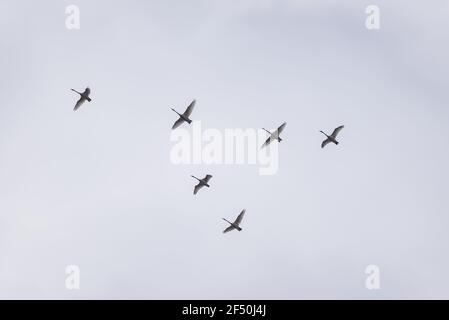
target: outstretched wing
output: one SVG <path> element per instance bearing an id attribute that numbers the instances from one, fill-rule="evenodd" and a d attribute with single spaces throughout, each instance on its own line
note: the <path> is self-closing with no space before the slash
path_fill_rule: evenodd
<path id="1" fill-rule="evenodd" d="M 343 124 L 342 126 L 337 127 L 333 132 L 331 136 L 335 139 L 340 131 L 344 128 Z"/>
<path id="2" fill-rule="evenodd" d="M 194 195 L 196 195 L 199 189 L 201 189 L 203 186 L 201 183 L 197 185 L 194 187 Z"/>
<path id="3" fill-rule="evenodd" d="M 191 114 L 195 105 L 196 101 L 197 100 L 193 100 L 187 108 L 183 115 L 188 118 Z"/>
<path id="4" fill-rule="evenodd" d="M 324 148 L 327 144 L 331 142 L 331 140 L 329 139 L 327 139 L 323 141 L 321 145 L 321 148 Z"/>
<path id="5" fill-rule="evenodd" d="M 209 181 L 212 177 L 212 175 L 205 175 L 207 176 L 203 179 L 207 184 Z"/>
<path id="6" fill-rule="evenodd" d="M 283 131 L 286 125 L 286 122 L 285 122 L 276 130 L 278 131 L 278 135 Z"/>
<path id="7" fill-rule="evenodd" d="M 238 226 L 242 221 L 244 215 L 246 211 L 244 208 L 237 218 L 234 223 L 234 224 Z"/>
<path id="8" fill-rule="evenodd" d="M 226 233 L 235 229 L 234 226 L 230 225 L 230 226 L 226 228 L 223 232 L 224 233 Z"/>
<path id="9" fill-rule="evenodd" d="M 184 121 L 182 118 L 179 118 L 174 124 L 172 127 L 172 130 L 175 129 L 181 125 Z"/>
<path id="10" fill-rule="evenodd" d="M 272 140 L 272 136 L 270 136 L 261 147 L 261 149 L 269 145 L 273 139 Z"/>
<path id="11" fill-rule="evenodd" d="M 77 101 L 77 102 L 74 108 L 74 112 L 75 111 L 84 103 L 86 99 L 82 97 Z"/>

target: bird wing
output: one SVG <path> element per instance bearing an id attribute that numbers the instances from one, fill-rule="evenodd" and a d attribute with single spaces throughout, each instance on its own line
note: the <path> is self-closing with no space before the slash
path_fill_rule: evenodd
<path id="1" fill-rule="evenodd" d="M 200 183 L 194 187 L 194 195 L 196 195 L 199 189 L 201 189 L 203 186 L 204 185 Z"/>
<path id="2" fill-rule="evenodd" d="M 90 89 L 88 86 L 83 93 L 83 95 L 84 95 L 88 96 L 90 93 Z"/>
<path id="3" fill-rule="evenodd" d="M 321 145 L 321 148 L 324 148 L 327 144 L 331 142 L 331 140 L 329 139 L 327 139 L 323 141 Z"/>
<path id="4" fill-rule="evenodd" d="M 246 211 L 244 208 L 235 221 L 234 224 L 238 226 L 242 221 L 244 215 Z"/>
<path id="5" fill-rule="evenodd" d="M 331 136 L 335 139 L 340 131 L 344 128 L 343 124 L 342 126 L 337 127 L 333 132 Z"/>
<path id="6" fill-rule="evenodd" d="M 272 136 L 270 136 L 261 147 L 262 148 L 263 148 L 268 145 L 270 144 L 273 139 L 272 140 Z"/>
<path id="7" fill-rule="evenodd" d="M 77 101 L 77 102 L 74 108 L 74 112 L 75 111 L 84 103 L 86 99 L 82 97 Z"/>
<path id="8" fill-rule="evenodd" d="M 235 227 L 231 225 L 230 226 L 226 228 L 223 232 L 224 233 L 226 233 L 235 229 Z"/>
<path id="9" fill-rule="evenodd" d="M 212 175 L 205 175 L 207 176 L 203 179 L 207 184 L 209 181 L 212 177 Z"/>
<path id="10" fill-rule="evenodd" d="M 184 121 L 184 120 L 180 117 L 174 124 L 172 127 L 172 129 L 175 129 L 181 125 Z"/>
<path id="11" fill-rule="evenodd" d="M 286 122 L 285 122 L 276 130 L 278 131 L 278 135 L 283 131 L 286 125 Z"/>
<path id="12" fill-rule="evenodd" d="M 196 101 L 197 100 L 193 100 L 187 108 L 183 115 L 188 118 L 191 114 L 195 105 Z"/>

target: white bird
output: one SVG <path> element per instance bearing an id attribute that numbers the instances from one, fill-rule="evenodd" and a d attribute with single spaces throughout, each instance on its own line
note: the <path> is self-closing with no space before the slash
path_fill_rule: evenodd
<path id="1" fill-rule="evenodd" d="M 322 133 L 328 138 L 322 142 L 321 147 L 324 148 L 327 144 L 332 142 L 333 143 L 337 145 L 340 143 L 336 140 L 338 133 L 344 128 L 343 124 L 342 126 L 337 127 L 330 136 L 323 132 L 324 131 L 319 131 Z"/>
<path id="2" fill-rule="evenodd" d="M 194 195 L 196 195 L 199 189 L 200 189 L 204 186 L 209 187 L 211 186 L 208 184 L 209 181 L 212 177 L 212 175 L 208 175 L 210 174 L 206 175 L 204 179 L 200 179 L 192 175 L 191 176 L 199 181 L 199 184 L 194 187 Z"/>
<path id="3" fill-rule="evenodd" d="M 186 122 L 190 124 L 192 121 L 189 117 L 191 114 L 195 105 L 196 101 L 194 99 L 187 108 L 183 114 L 178 113 L 175 109 L 172 108 L 173 111 L 179 115 L 179 119 L 176 121 L 172 127 L 172 129 L 176 129 L 178 127 L 184 122 Z"/>
<path id="4" fill-rule="evenodd" d="M 268 145 L 273 141 L 276 140 L 279 142 L 283 141 L 282 140 L 279 136 L 281 132 L 282 132 L 286 125 L 286 122 L 284 122 L 279 128 L 272 132 L 272 133 L 264 128 L 261 128 L 270 134 L 270 136 L 261 147 L 262 148 Z"/>
<path id="5" fill-rule="evenodd" d="M 229 221 L 224 218 L 222 219 L 225 221 L 229 223 L 230 225 L 230 226 L 226 228 L 223 232 L 224 233 L 226 233 L 235 229 L 236 229 L 239 231 L 241 231 L 243 229 L 239 226 L 242 221 L 244 215 L 246 210 L 244 208 L 237 218 L 233 223 Z"/>
<path id="6" fill-rule="evenodd" d="M 90 92 L 90 88 L 88 86 L 83 93 L 77 91 L 73 89 L 70 89 L 73 91 L 79 94 L 80 95 L 80 99 L 77 102 L 74 108 L 74 112 L 75 111 L 87 100 L 89 103 L 91 100 L 91 98 L 89 96 Z"/>

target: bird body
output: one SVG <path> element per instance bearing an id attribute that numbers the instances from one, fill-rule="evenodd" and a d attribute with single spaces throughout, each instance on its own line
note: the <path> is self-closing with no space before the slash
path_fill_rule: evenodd
<path id="1" fill-rule="evenodd" d="M 195 105 L 196 101 L 194 99 L 187 108 L 183 114 L 181 114 L 175 110 L 176 109 L 171 108 L 173 111 L 179 115 L 179 119 L 173 124 L 172 129 L 175 129 L 180 126 L 183 122 L 187 122 L 189 125 L 192 121 L 189 117 L 191 114 Z"/>
<path id="2" fill-rule="evenodd" d="M 332 143 L 333 143 L 336 145 L 340 144 L 339 143 L 336 139 L 336 138 L 338 134 L 344 127 L 343 125 L 336 128 L 331 135 L 327 135 L 325 132 L 321 131 L 320 132 L 324 134 L 326 136 L 326 140 L 323 141 L 321 145 L 322 148 L 324 148 L 327 144 Z"/>
<path id="3" fill-rule="evenodd" d="M 212 177 L 212 175 L 209 175 L 209 174 L 204 177 L 206 178 L 200 179 L 192 175 L 190 176 L 198 180 L 199 182 L 194 188 L 194 195 L 196 195 L 199 189 L 200 189 L 204 186 L 209 187 L 211 186 L 208 184 L 209 181 Z"/>
<path id="4" fill-rule="evenodd" d="M 83 93 L 76 91 L 78 90 L 70 89 L 73 91 L 79 94 L 80 95 L 80 99 L 77 102 L 74 108 L 74 111 L 78 110 L 81 105 L 87 100 L 89 103 L 91 100 L 91 98 L 89 96 L 91 91 L 89 87 L 87 87 Z"/>
<path id="5" fill-rule="evenodd" d="M 228 228 L 229 230 L 229 226 L 227 229 L 224 230 L 227 232 L 231 231 L 231 230 L 235 229 L 239 231 L 240 231 L 243 229 L 234 223 L 232 222 L 231 222 L 224 218 L 223 219 L 223 220 L 229 223 L 231 228 L 233 228 L 228 231 L 226 231 Z"/>
<path id="6" fill-rule="evenodd" d="M 264 128 L 261 128 L 270 134 L 269 138 L 268 138 L 262 146 L 261 148 L 262 148 L 268 145 L 273 141 L 276 140 L 281 143 L 282 139 L 280 138 L 280 134 L 284 129 L 286 125 L 286 122 L 285 122 L 274 131 L 272 132 Z"/>
<path id="7" fill-rule="evenodd" d="M 242 227 L 241 229 L 240 224 L 241 223 L 244 215 L 246 211 L 244 208 L 234 222 L 231 222 L 224 218 L 222 219 L 231 225 L 222 232 L 225 233 L 226 233 L 235 229 L 239 231 L 242 231 Z"/>

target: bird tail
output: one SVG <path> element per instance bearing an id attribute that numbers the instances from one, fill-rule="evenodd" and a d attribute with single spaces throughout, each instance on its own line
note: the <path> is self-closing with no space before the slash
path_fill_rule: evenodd
<path id="1" fill-rule="evenodd" d="M 335 144 L 338 145 L 340 143 L 337 141 L 335 141 Z"/>
<path id="2" fill-rule="evenodd" d="M 281 142 L 282 140 L 282 139 L 278 137 L 278 142 Z"/>
<path id="3" fill-rule="evenodd" d="M 87 97 L 86 100 L 89 102 L 91 102 L 91 98 Z"/>

